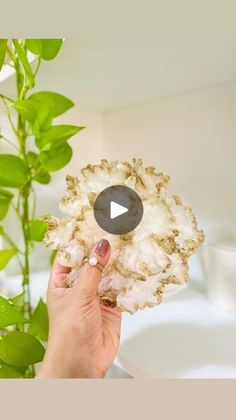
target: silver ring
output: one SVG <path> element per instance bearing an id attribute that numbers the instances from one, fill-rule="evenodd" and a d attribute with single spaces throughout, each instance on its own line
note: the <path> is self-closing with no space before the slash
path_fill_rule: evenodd
<path id="1" fill-rule="evenodd" d="M 91 267 L 95 267 L 99 269 L 101 273 L 103 271 L 104 267 L 100 262 L 98 262 L 97 258 L 93 256 L 94 257 L 85 258 L 84 263 L 88 263 Z"/>

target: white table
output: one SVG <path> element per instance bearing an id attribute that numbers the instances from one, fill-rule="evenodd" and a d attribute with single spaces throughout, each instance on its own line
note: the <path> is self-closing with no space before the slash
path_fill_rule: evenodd
<path id="1" fill-rule="evenodd" d="M 166 298 L 163 304 L 155 308 L 140 311 L 132 315 L 124 313 L 123 317 L 120 350 L 115 362 L 116 366 L 122 368 L 125 372 L 134 377 L 179 378 L 236 378 L 236 313 L 221 310 L 211 304 L 206 298 L 202 276 L 196 255 L 191 259 L 191 279 L 187 287 L 175 294 Z M 39 296 L 45 296 L 48 277 L 48 272 L 34 273 L 32 277 L 32 287 L 33 303 L 36 303 Z M 17 294 L 20 290 L 19 277 L 7 278 L 8 291 Z M 3 286 L 6 288 L 6 279 Z M 0 290 L 2 285 L 0 280 Z"/>
<path id="2" fill-rule="evenodd" d="M 191 262 L 191 267 L 190 271 L 191 279 L 187 287 L 176 294 L 166 298 L 160 306 L 135 313 L 134 315 L 124 314 L 123 319 L 120 350 L 115 362 L 121 368 L 134 377 L 141 378 L 153 377 L 158 378 L 236 378 L 236 313 L 224 311 L 212 305 L 206 297 L 203 280 L 197 257 L 193 256 Z"/>

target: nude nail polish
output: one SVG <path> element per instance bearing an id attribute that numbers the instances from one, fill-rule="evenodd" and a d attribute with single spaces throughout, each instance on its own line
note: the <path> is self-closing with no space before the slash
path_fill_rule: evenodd
<path id="1" fill-rule="evenodd" d="M 110 246 L 108 240 L 104 239 L 103 239 L 99 241 L 97 245 L 95 250 L 99 255 L 104 257 L 107 253 L 109 250 Z"/>

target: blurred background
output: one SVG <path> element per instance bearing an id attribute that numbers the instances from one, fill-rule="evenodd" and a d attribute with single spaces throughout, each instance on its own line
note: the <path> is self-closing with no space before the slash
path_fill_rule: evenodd
<path id="1" fill-rule="evenodd" d="M 51 186 L 36 185 L 38 194 L 37 217 L 49 213 L 60 216 L 58 202 L 65 193 L 65 174 L 80 175 L 80 170 L 85 164 L 98 162 L 101 158 L 130 160 L 134 157 L 143 159 L 146 166 L 152 165 L 171 176 L 171 191 L 178 195 L 192 207 L 200 226 L 204 228 L 207 239 L 211 234 L 211 226 L 216 224 L 236 226 L 235 164 L 236 148 L 236 34 L 234 1 L 228 0 L 223 3 L 210 1 L 188 2 L 182 0 L 175 3 L 168 0 L 154 9 L 148 7 L 153 3 L 149 0 L 133 6 L 128 1 L 125 9 L 109 4 L 103 12 L 100 4 L 84 5 L 83 16 L 79 21 L 78 37 L 65 40 L 59 55 L 51 62 L 42 62 L 36 90 L 50 90 L 66 95 L 77 105 L 57 122 L 82 125 L 87 128 L 70 140 L 74 155 L 71 162 L 66 168 L 54 174 Z M 236 324 L 236 248 L 229 253 L 217 252 L 211 256 L 217 271 L 212 274 L 211 294 L 231 305 L 235 312 L 225 312 L 213 307 L 206 298 L 205 284 L 208 277 L 206 271 L 204 276 L 196 255 L 190 260 L 190 286 L 176 296 L 171 296 L 159 307 L 137 313 L 133 316 L 124 313 L 121 349 L 116 364 L 134 377 L 236 377 L 236 345 L 234 339 Z M 31 259 L 31 269 L 36 272 L 49 270 L 48 253 L 40 243 Z M 14 82 L 10 67 L 1 72 L 0 91 L 14 97 Z M 6 222 L 10 235 L 17 238 L 19 230 L 14 215 L 10 211 Z M 47 273 L 32 279 L 39 294 L 41 282 L 45 292 Z M 230 262 L 230 275 L 225 289 L 225 265 Z M 1 108 L 1 129 L 7 131 L 7 125 Z M 8 274 L 15 274 L 15 266 L 12 262 L 8 267 Z M 1 152 L 7 152 L 7 146 L 1 144 Z"/>
<path id="2" fill-rule="evenodd" d="M 89 163 L 98 162 L 101 158 L 130 160 L 134 157 L 143 158 L 145 165 L 155 165 L 159 171 L 165 172 L 171 176 L 171 190 L 179 195 L 191 206 L 200 220 L 235 219 L 236 209 L 236 201 L 234 180 L 236 176 L 235 154 L 236 148 L 235 136 L 236 128 L 236 33 L 235 25 L 231 26 L 229 21 L 213 22 L 210 31 L 208 26 L 194 27 L 197 21 L 193 20 L 191 29 L 182 27 L 179 20 L 172 22 L 170 35 L 170 25 L 160 24 L 160 16 L 157 21 L 142 22 L 142 28 L 136 24 L 134 33 L 127 34 L 125 28 L 120 37 L 108 36 L 104 29 L 98 34 L 95 29 L 85 32 L 79 39 L 66 39 L 60 53 L 53 62 L 43 62 L 39 74 L 36 90 L 50 90 L 59 92 L 69 97 L 75 102 L 76 106 L 62 117 L 62 122 L 84 125 L 85 129 L 70 141 L 74 152 L 72 162 L 63 170 L 53 175 L 53 184 L 49 187 L 37 184 L 39 195 L 37 216 L 47 213 L 58 214 L 58 201 L 65 192 L 65 184 L 64 179 L 66 174 L 79 175 L 81 167 Z M 14 97 L 14 82 L 10 68 L 3 73 L 0 88 L 1 92 Z M 38 271 L 45 266 L 43 246 L 39 245 L 39 251 L 42 258 L 34 257 L 33 268 Z M 9 214 L 9 223 L 17 236 L 16 227 Z M 3 113 L 1 113 L 2 129 L 4 131 Z M 1 146 L 1 150 L 7 150 L 6 146 Z M 14 269 L 10 264 L 10 270 Z"/>

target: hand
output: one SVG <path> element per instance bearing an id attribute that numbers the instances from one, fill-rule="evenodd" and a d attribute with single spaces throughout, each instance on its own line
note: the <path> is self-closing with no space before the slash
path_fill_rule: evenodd
<path id="1" fill-rule="evenodd" d="M 100 305 L 97 293 L 98 286 L 101 277 L 101 273 L 99 269 L 86 263 L 73 287 L 69 288 L 65 288 L 65 278 L 70 269 L 55 262 L 50 278 L 47 297 L 49 317 L 49 336 L 48 345 L 43 362 L 35 378 L 103 378 L 111 365 L 117 353 L 119 344 L 121 320 L 121 312 L 116 308 L 111 308 Z M 111 249 L 108 241 L 103 239 L 97 244 L 96 248 L 92 251 L 91 256 L 96 256 L 98 262 L 105 266 L 109 260 Z"/>

